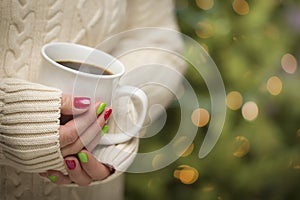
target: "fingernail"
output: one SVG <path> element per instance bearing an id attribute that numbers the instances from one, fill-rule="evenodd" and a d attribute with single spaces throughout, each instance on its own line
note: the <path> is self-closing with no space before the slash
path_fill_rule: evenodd
<path id="1" fill-rule="evenodd" d="M 106 106 L 106 103 L 101 103 L 98 108 L 97 111 L 97 113 L 98 115 L 102 113 Z"/>
<path id="2" fill-rule="evenodd" d="M 65 160 L 66 166 L 67 164 L 68 169 L 72 170 L 76 168 L 76 164 L 74 160 Z"/>
<path id="3" fill-rule="evenodd" d="M 54 175 L 50 175 L 49 177 L 48 175 L 48 179 L 52 182 L 56 182 L 58 179 L 58 177 Z"/>
<path id="4" fill-rule="evenodd" d="M 74 101 L 73 103 L 74 107 L 80 109 L 84 109 L 90 106 L 91 100 L 90 102 L 90 98 L 84 97 L 75 97 L 73 101 Z"/>
<path id="5" fill-rule="evenodd" d="M 107 121 L 107 120 L 111 114 L 112 113 L 112 109 L 110 107 L 104 114 L 104 120 Z"/>
<path id="6" fill-rule="evenodd" d="M 102 128 L 101 133 L 102 137 L 107 131 L 109 127 L 110 126 L 106 125 Z"/>
<path id="7" fill-rule="evenodd" d="M 87 163 L 88 161 L 88 157 L 86 153 L 82 152 L 81 152 L 77 154 L 79 159 L 81 163 Z"/>

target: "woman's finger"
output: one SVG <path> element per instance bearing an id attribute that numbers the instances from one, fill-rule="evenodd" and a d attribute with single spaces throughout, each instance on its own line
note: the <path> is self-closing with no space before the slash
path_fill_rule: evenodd
<path id="1" fill-rule="evenodd" d="M 75 142 L 78 138 L 91 124 L 97 120 L 98 112 L 100 107 L 105 107 L 106 105 L 105 103 L 97 102 L 94 109 L 90 109 L 85 113 L 79 116 L 78 116 L 64 125 L 60 126 L 60 135 L 59 139 L 61 148 L 62 147 L 64 147 Z M 102 112 L 105 109 L 103 108 Z"/>
<path id="2" fill-rule="evenodd" d="M 112 171 L 105 165 L 99 162 L 90 152 L 86 150 L 82 150 L 78 155 L 82 168 L 88 175 L 89 176 L 95 181 L 104 179 L 110 175 Z"/>
<path id="3" fill-rule="evenodd" d="M 47 178 L 52 182 L 59 185 L 66 184 L 71 184 L 72 182 L 72 180 L 68 177 L 70 176 L 65 175 L 62 173 L 58 171 L 52 170 L 50 170 L 44 173 L 40 173 L 40 175 Z"/>
<path id="4" fill-rule="evenodd" d="M 90 184 L 92 182 L 92 178 L 83 170 L 77 158 L 73 156 L 69 156 L 65 158 L 65 161 L 67 168 L 68 173 L 71 180 L 75 183 L 81 186 L 85 186 Z"/>
<path id="5" fill-rule="evenodd" d="M 99 142 L 103 133 L 104 135 L 108 128 L 107 124 L 106 126 L 105 124 L 109 117 L 112 110 L 111 108 L 105 108 L 104 112 L 100 115 L 94 123 L 82 134 L 80 136 L 75 142 L 62 148 L 61 152 L 63 156 L 69 155 L 77 153 L 82 149 L 85 147 L 86 148 L 90 151 L 92 151 Z"/>

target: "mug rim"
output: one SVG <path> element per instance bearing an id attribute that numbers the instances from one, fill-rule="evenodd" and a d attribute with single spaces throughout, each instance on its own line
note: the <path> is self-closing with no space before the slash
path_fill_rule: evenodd
<path id="1" fill-rule="evenodd" d="M 87 77 L 94 78 L 98 78 L 100 77 L 104 79 L 110 79 L 119 77 L 123 75 L 125 71 L 125 66 L 118 59 L 107 53 L 98 49 L 87 46 L 74 43 L 64 42 L 52 42 L 46 44 L 42 46 L 41 53 L 44 59 L 48 62 L 57 67 L 65 71 L 71 72 L 72 73 L 76 75 L 86 76 Z M 69 47 L 73 46 L 87 50 L 91 54 L 96 51 L 103 55 L 107 57 L 111 60 L 108 65 L 110 66 L 114 63 L 117 62 L 117 64 L 121 67 L 121 71 L 118 73 L 113 73 L 112 75 L 94 74 L 93 74 L 72 69 L 58 63 L 53 59 L 49 57 L 46 52 L 48 48 L 55 46 L 59 46 L 57 45 L 69 46 Z M 78 61 L 83 63 L 85 62 L 83 61 Z"/>

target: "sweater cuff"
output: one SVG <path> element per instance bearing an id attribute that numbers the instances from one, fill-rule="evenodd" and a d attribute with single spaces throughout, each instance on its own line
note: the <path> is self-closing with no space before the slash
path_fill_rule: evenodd
<path id="1" fill-rule="evenodd" d="M 25 172 L 32 172 L 37 173 L 52 169 L 54 170 L 65 171 L 63 158 L 60 151 L 59 136 L 59 124 L 61 100 L 62 92 L 58 89 L 52 88 L 37 84 L 18 79 L 9 78 L 0 80 L 0 164 L 8 165 Z"/>

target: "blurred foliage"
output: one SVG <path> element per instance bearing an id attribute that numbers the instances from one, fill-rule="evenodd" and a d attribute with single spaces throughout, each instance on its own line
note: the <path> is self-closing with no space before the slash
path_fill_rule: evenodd
<path id="1" fill-rule="evenodd" d="M 226 120 L 221 137 L 212 152 L 203 159 L 198 159 L 198 152 L 204 135 L 206 127 L 200 128 L 193 144 L 194 148 L 191 154 L 180 159 L 163 169 L 153 172 L 142 174 L 126 174 L 126 199 L 173 199 L 209 199 L 225 200 L 242 199 L 270 199 L 274 200 L 289 199 L 300 199 L 300 105 L 299 101 L 300 97 L 299 87 L 300 83 L 299 70 L 300 44 L 300 1 L 280 0 L 177 0 L 176 5 L 178 22 L 182 33 L 191 37 L 204 47 L 215 62 L 221 73 L 228 94 L 233 91 L 238 92 L 242 97 L 242 104 L 236 109 L 227 109 Z M 175 130 L 173 126 L 179 119 L 178 105 L 175 101 L 168 110 L 168 117 L 166 125 L 159 136 L 141 141 L 141 151 L 146 152 L 162 146 L 167 143 Z M 194 88 L 205 88 L 197 91 L 200 107 L 210 110 L 209 94 L 203 81 L 193 70 L 191 65 L 186 76 Z M 243 109 L 248 101 L 254 102 L 258 110 L 254 119 L 248 119 L 243 113 Z M 283 66 L 283 57 L 288 54 L 296 60 L 296 69 L 289 73 Z M 181 165 L 189 166 L 185 172 L 195 175 L 193 182 L 186 183 L 175 174 L 182 170 Z M 278 78 L 282 88 L 268 82 L 272 76 Z M 274 95 L 270 90 L 277 86 L 278 93 Z"/>

